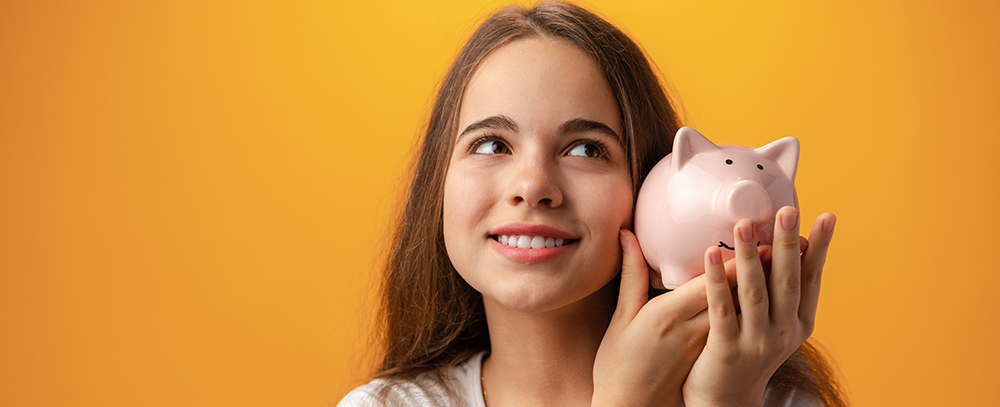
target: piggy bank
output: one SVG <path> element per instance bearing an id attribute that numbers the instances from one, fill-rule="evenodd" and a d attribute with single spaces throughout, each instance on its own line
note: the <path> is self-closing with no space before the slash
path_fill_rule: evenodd
<path id="1" fill-rule="evenodd" d="M 685 126 L 676 133 L 672 152 L 655 165 L 644 180 L 637 197 L 633 228 L 650 268 L 650 284 L 657 289 L 673 289 L 704 272 L 704 253 L 711 246 L 722 247 L 723 261 L 733 258 L 735 246 L 733 230 L 736 222 L 745 218 L 753 220 L 758 244 L 771 244 L 776 212 L 783 206 L 798 206 L 794 184 L 799 152 L 799 141 L 792 137 L 783 138 L 756 149 L 742 146 L 717 146 L 694 129 Z"/>

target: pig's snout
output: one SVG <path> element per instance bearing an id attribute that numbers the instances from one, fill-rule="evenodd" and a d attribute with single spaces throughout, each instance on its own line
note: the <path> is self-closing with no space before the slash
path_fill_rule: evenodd
<path id="1" fill-rule="evenodd" d="M 720 190 L 718 198 L 717 208 L 722 214 L 735 222 L 741 219 L 748 218 L 758 225 L 768 221 L 773 211 L 771 198 L 765 187 L 758 182 L 751 180 L 740 180 Z"/>

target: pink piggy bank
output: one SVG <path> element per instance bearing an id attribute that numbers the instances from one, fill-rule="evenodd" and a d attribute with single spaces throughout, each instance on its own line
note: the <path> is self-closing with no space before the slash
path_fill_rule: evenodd
<path id="1" fill-rule="evenodd" d="M 739 146 L 717 146 L 691 127 L 682 127 L 676 134 L 672 152 L 656 164 L 645 179 L 638 194 L 634 218 L 635 232 L 650 268 L 650 284 L 657 289 L 672 289 L 703 273 L 705 250 L 711 246 L 721 246 L 724 261 L 734 257 L 733 229 L 737 221 L 746 217 L 754 221 L 759 244 L 771 244 L 776 211 L 783 206 L 798 206 L 794 184 L 799 152 L 799 141 L 792 137 L 783 138 L 756 149 Z"/>

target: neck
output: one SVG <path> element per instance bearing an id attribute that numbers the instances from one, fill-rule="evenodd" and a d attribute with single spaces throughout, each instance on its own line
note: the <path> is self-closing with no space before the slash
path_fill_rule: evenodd
<path id="1" fill-rule="evenodd" d="M 543 405 L 556 406 L 589 405 L 593 392 L 593 366 L 596 355 L 615 308 L 617 289 L 616 284 L 608 284 L 597 292 L 571 305 L 550 311 L 528 313 L 509 309 L 487 299 L 484 300 L 490 336 L 491 353 L 483 365 L 483 375 L 490 407 Z"/>

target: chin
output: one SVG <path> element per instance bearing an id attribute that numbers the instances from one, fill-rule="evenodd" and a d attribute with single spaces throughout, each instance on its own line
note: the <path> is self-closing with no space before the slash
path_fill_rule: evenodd
<path id="1" fill-rule="evenodd" d="M 523 313 L 543 313 L 557 310 L 580 302 L 598 292 L 607 285 L 608 281 L 592 282 L 583 285 L 573 284 L 554 284 L 550 282 L 526 281 L 521 284 L 512 284 L 501 287 L 494 286 L 490 290 L 482 291 L 484 298 L 508 310 Z M 610 280 L 612 276 L 606 280 Z"/>
<path id="2" fill-rule="evenodd" d="M 560 299 L 550 295 L 545 295 L 541 293 L 518 293 L 518 294 L 506 296 L 502 298 L 495 298 L 494 301 L 502 307 L 508 310 L 523 313 L 534 314 L 548 312 L 562 307 L 573 301 L 571 300 Z"/>

